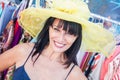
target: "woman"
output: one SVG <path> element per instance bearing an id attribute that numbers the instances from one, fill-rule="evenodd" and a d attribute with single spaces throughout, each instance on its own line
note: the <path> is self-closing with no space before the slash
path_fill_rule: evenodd
<path id="1" fill-rule="evenodd" d="M 34 37 L 38 35 L 36 43 L 28 43 L 20 44 L 11 49 L 8 50 L 1 55 L 0 56 L 0 62 L 1 66 L 0 67 L 0 71 L 4 70 L 13 65 L 16 65 L 16 69 L 13 76 L 13 80 L 85 80 L 87 79 L 83 74 L 77 64 L 76 57 L 77 53 L 81 46 L 82 49 L 82 43 L 86 44 L 85 45 L 85 48 L 90 51 L 101 51 L 105 52 L 100 48 L 102 48 L 109 42 L 113 41 L 112 35 L 110 33 L 94 24 L 89 22 L 88 20 L 89 16 L 89 10 L 87 6 L 84 2 L 72 0 L 53 0 L 53 4 L 50 9 L 40 8 L 30 8 L 25 10 L 21 13 L 19 22 L 22 27 L 26 30 Z M 100 31 L 102 33 L 97 35 L 93 29 Z M 90 45 L 94 46 L 96 48 L 91 48 Z M 99 43 L 104 43 L 101 45 L 97 44 Z M 99 39 L 93 39 L 97 37 Z M 42 30 L 39 29 L 42 28 Z M 107 39 L 106 37 L 107 34 Z"/>
<path id="2" fill-rule="evenodd" d="M 85 77 L 78 66 L 76 66 L 77 64 L 76 59 L 76 55 L 80 47 L 82 35 L 81 31 L 82 31 L 81 25 L 77 23 L 67 21 L 59 19 L 51 18 L 49 18 L 46 22 L 45 26 L 41 32 L 38 37 L 38 40 L 35 45 L 32 43 L 28 43 L 19 45 L 10 50 L 9 50 L 2 55 L 6 55 L 5 57 L 1 55 L 1 58 L 6 58 L 11 59 L 9 63 L 10 64 L 6 64 L 9 62 L 5 62 L 4 67 L 5 69 L 8 65 L 12 65 L 16 63 L 16 67 L 18 68 L 15 72 L 13 78 L 13 80 L 31 80 L 29 79 L 34 80 L 66 80 L 68 77 L 68 80 L 78 80 L 83 79 L 83 80 L 87 79 Z M 28 77 L 26 78 L 23 77 L 24 75 Z M 23 71 L 25 72 L 20 72 Z M 29 53 L 31 52 L 31 54 Z M 30 55 L 32 54 L 32 56 Z M 29 58 L 28 56 L 29 54 Z M 1 67 L 0 69 L 2 69 Z M 34 50 L 36 51 L 33 51 Z M 13 52 L 14 51 L 16 52 Z M 10 55 L 7 55 L 8 54 Z M 74 71 L 71 71 L 72 70 Z M 33 75 L 35 76 L 32 76 Z M 31 51 L 32 50 L 32 52 Z"/>

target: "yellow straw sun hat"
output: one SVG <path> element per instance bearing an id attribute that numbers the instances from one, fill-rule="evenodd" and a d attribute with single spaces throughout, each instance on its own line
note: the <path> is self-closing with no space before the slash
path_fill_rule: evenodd
<path id="1" fill-rule="evenodd" d="M 88 20 L 90 16 L 90 12 L 88 7 L 86 3 L 79 0 L 53 0 L 51 5 L 49 7 L 51 8 L 43 8 L 39 7 L 33 8 L 28 8 L 24 10 L 20 13 L 20 16 L 19 23 L 23 29 L 27 31 L 32 37 L 36 37 L 43 27 L 45 22 L 49 17 L 53 17 L 58 18 L 69 21 L 74 21 L 72 22 L 80 23 L 82 26 L 82 43 L 81 48 L 83 48 L 87 51 L 97 52 L 101 52 L 105 54 L 106 56 L 114 46 L 114 39 L 112 33 L 104 29 L 100 26 L 89 21 Z"/>

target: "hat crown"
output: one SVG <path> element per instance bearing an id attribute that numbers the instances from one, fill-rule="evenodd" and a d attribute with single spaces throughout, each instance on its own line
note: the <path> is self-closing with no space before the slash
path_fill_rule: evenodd
<path id="1" fill-rule="evenodd" d="M 70 14 L 74 14 L 78 11 L 78 7 L 72 2 L 67 0 L 68 1 L 63 2 L 63 4 L 59 4 L 61 3 L 57 4 L 59 3 L 54 4 L 54 8 L 59 10 L 60 11 L 65 12 Z"/>
<path id="2" fill-rule="evenodd" d="M 68 14 L 77 16 L 79 18 L 83 18 L 88 20 L 88 19 L 90 16 L 90 12 L 86 3 L 79 0 L 53 0 L 51 8 L 58 11 L 63 12 Z"/>

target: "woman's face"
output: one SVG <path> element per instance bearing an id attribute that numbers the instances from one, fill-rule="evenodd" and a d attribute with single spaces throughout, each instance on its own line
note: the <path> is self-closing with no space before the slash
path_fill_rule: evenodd
<path id="1" fill-rule="evenodd" d="M 72 35 L 66 31 L 62 29 L 64 28 L 59 26 L 58 25 L 60 20 L 59 19 L 55 19 L 55 20 L 51 26 L 50 28 L 49 26 L 49 38 L 50 42 L 49 45 L 52 49 L 54 52 L 61 53 L 65 51 L 70 48 L 72 44 L 73 44 L 77 37 L 77 36 Z"/>

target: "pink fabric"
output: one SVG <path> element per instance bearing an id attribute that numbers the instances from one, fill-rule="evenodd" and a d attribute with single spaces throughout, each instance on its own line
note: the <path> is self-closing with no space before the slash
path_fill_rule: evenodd
<path id="1" fill-rule="evenodd" d="M 120 80 L 120 46 L 116 46 L 116 47 L 112 54 L 109 58 L 106 58 L 102 66 L 101 71 L 100 80 Z"/>

